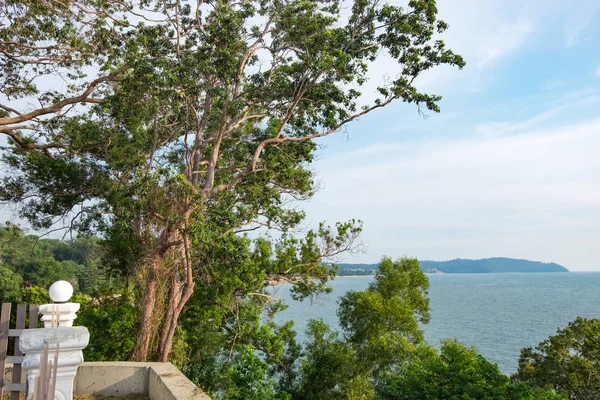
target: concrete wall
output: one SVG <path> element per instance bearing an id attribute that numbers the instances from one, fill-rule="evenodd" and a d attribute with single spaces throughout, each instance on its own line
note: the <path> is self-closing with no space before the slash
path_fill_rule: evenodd
<path id="1" fill-rule="evenodd" d="M 201 389 L 196 386 L 175 367 L 169 363 L 160 363 L 160 365 L 149 369 L 149 378 L 148 392 L 151 400 L 170 400 L 183 399 L 206 400 L 211 400 Z"/>
<path id="2" fill-rule="evenodd" d="M 106 362 L 85 362 L 78 367 L 74 385 L 74 393 L 83 395 L 122 396 L 135 393 L 142 394 L 148 394 L 151 400 L 176 400 L 180 399 L 203 400 L 211 400 L 207 396 L 175 367 L 169 363 Z"/>

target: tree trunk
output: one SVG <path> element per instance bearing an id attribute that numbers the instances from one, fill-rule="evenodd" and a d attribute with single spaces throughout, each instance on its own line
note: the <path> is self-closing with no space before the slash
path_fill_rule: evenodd
<path id="1" fill-rule="evenodd" d="M 186 304 L 193 294 L 195 286 L 195 282 L 193 278 L 192 268 L 190 260 L 186 255 L 185 270 L 186 274 L 185 281 L 181 283 L 177 270 L 174 274 L 174 277 L 169 295 L 169 308 L 163 326 L 163 330 L 161 336 L 161 345 L 159 351 L 158 361 L 163 362 L 167 362 L 173 345 L 173 340 L 176 328 L 178 323 L 178 319 Z M 187 245 L 188 239 L 184 239 Z"/>
<path id="2" fill-rule="evenodd" d="M 165 345 L 168 339 L 168 334 L 169 330 L 168 328 L 170 325 L 177 305 L 174 300 L 178 297 L 177 294 L 181 289 L 181 284 L 178 280 L 178 274 L 175 270 L 169 291 L 167 300 L 168 302 L 168 307 L 167 312 L 163 320 L 164 321 L 161 333 L 159 348 L 159 361 L 166 362 L 162 360 L 164 351 Z"/>
<path id="3" fill-rule="evenodd" d="M 165 323 L 163 327 L 163 340 L 159 351 L 158 362 L 168 362 L 169 355 L 172 350 L 174 334 L 178 322 L 179 312 L 177 312 L 177 309 L 173 309 L 171 314 L 166 318 L 168 318 Z"/>
<path id="4" fill-rule="evenodd" d="M 145 290 L 143 299 L 140 326 L 135 348 L 131 358 L 132 361 L 142 362 L 147 361 L 153 328 L 153 320 L 155 307 L 156 303 L 158 283 L 158 263 L 154 262 L 149 269 L 146 281 Z"/>

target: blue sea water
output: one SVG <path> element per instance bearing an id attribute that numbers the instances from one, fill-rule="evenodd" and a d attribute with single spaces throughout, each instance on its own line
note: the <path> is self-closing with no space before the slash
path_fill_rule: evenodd
<path id="1" fill-rule="evenodd" d="M 430 286 L 429 292 L 431 312 L 431 322 L 423 328 L 429 343 L 436 345 L 444 338 L 452 337 L 477 348 L 484 357 L 497 364 L 505 374 L 515 373 L 521 348 L 536 345 L 579 316 L 591 318 L 600 318 L 600 273 L 517 273 L 495 274 L 429 274 Z M 288 286 L 279 287 L 277 292 L 289 306 L 277 319 L 282 320 L 294 319 L 300 342 L 306 339 L 304 332 L 308 319 L 321 318 L 330 325 L 337 326 L 337 299 L 350 290 L 359 291 L 366 288 L 372 277 L 361 277 L 340 277 L 331 282 L 333 292 L 310 301 L 298 302 L 291 300 Z"/>

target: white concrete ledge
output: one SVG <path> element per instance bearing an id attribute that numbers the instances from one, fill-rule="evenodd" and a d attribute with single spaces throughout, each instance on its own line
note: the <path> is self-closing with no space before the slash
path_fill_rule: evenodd
<path id="1" fill-rule="evenodd" d="M 123 396 L 131 394 L 147 394 L 151 400 L 178 400 L 182 399 L 201 400 L 211 400 L 206 394 L 170 363 L 156 363 L 148 362 L 144 363 L 130 362 L 85 362 L 78 367 L 75 379 L 74 393 L 82 395 Z"/>

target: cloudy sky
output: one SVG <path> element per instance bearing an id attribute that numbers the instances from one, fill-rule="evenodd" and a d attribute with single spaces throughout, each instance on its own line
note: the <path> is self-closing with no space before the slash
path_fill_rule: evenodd
<path id="1" fill-rule="evenodd" d="M 377 262 L 383 254 L 395 257 L 406 255 L 433 260 L 503 256 L 559 263 L 572 270 L 600 270 L 600 3 L 596 0 L 569 2 L 558 0 L 529 1 L 525 0 L 439 0 L 440 16 L 451 25 L 444 38 L 448 46 L 465 57 L 468 64 L 464 70 L 441 69 L 424 76 L 419 83 L 422 89 L 443 95 L 442 112 L 423 119 L 411 105 L 399 104 L 361 120 L 346 131 L 322 141 L 324 146 L 314 167 L 321 189 L 310 203 L 303 205 L 308 214 L 308 225 L 357 218 L 364 221 L 365 253 L 345 260 L 349 262 Z M 394 66 L 385 61 L 376 64 L 375 77 L 384 75 Z"/>

